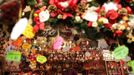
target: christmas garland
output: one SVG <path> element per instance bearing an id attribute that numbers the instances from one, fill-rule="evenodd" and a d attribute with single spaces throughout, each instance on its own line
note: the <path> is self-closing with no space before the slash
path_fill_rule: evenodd
<path id="1" fill-rule="evenodd" d="M 46 2 L 45 2 L 42 0 L 37 0 L 31 1 L 27 1 L 27 4 L 31 6 L 32 9 L 33 7 L 35 11 L 32 18 L 34 23 L 32 24 L 33 26 L 33 30 L 35 33 L 39 31 L 40 30 L 44 30 L 46 25 L 49 24 L 53 26 L 57 25 L 61 22 L 71 26 L 76 26 L 80 28 L 81 29 L 85 29 L 85 33 L 86 31 L 87 35 L 91 33 L 88 32 L 88 30 L 95 29 L 97 33 L 103 32 L 101 33 L 108 31 L 112 32 L 114 38 L 115 37 L 122 37 L 127 38 L 129 43 L 130 43 L 134 42 L 134 37 L 133 33 L 134 25 L 133 19 L 134 21 L 133 9 L 131 8 L 130 7 L 134 6 L 132 5 L 133 1 L 129 0 L 127 2 L 128 4 L 129 2 L 131 6 L 126 6 L 121 3 L 120 0 L 108 1 L 104 3 L 101 5 L 96 2 L 98 1 L 92 0 L 54 0 L 49 0 Z"/>

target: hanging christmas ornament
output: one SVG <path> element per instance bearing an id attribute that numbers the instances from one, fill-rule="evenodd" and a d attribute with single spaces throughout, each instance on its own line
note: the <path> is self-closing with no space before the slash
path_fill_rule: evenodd
<path id="1" fill-rule="evenodd" d="M 22 34 L 26 27 L 28 23 L 28 19 L 27 18 L 23 18 L 21 19 L 17 22 L 13 28 L 12 32 L 11 33 L 10 39 L 15 40 Z"/>
<path id="2" fill-rule="evenodd" d="M 128 56 L 129 49 L 127 48 L 129 47 L 127 47 L 123 45 L 124 46 L 120 46 L 114 49 L 114 52 L 113 50 L 112 54 L 115 59 L 120 59 L 118 60 L 125 58 L 127 56 Z"/>

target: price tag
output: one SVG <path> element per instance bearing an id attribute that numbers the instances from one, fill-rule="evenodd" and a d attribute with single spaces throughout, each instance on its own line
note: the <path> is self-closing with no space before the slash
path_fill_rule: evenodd
<path id="1" fill-rule="evenodd" d="M 125 46 L 120 46 L 116 48 L 115 49 L 112 54 L 115 59 L 122 59 L 126 57 L 127 56 L 128 56 L 129 49 Z"/>
<path id="2" fill-rule="evenodd" d="M 21 53 L 17 51 L 12 51 L 8 52 L 6 56 L 6 60 L 11 61 L 13 61 L 20 62 L 21 58 Z"/>
<path id="3" fill-rule="evenodd" d="M 42 64 L 46 62 L 47 60 L 47 58 L 45 56 L 39 55 L 36 57 L 37 62 L 41 63 Z"/>

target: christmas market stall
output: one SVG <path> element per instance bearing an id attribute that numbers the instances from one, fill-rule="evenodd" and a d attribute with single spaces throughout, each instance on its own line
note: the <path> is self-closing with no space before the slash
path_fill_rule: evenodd
<path id="1" fill-rule="evenodd" d="M 1 19 L 0 26 L 0 66 L 0 75 L 125 75 L 134 74 L 134 14 L 134 0 L 101 0 L 103 1 L 95 0 L 8 0 L 0 0 L 0 21 Z"/>

